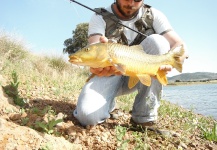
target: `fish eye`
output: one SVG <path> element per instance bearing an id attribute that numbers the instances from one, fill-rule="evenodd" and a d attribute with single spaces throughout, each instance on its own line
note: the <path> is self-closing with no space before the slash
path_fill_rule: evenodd
<path id="1" fill-rule="evenodd" d="M 85 48 L 85 50 L 87 53 L 90 49 L 91 48 Z"/>

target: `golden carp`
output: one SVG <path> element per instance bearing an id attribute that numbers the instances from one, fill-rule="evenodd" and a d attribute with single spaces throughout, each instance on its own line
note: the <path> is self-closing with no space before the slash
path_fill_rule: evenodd
<path id="1" fill-rule="evenodd" d="M 134 87 L 139 81 L 147 86 L 151 86 L 151 76 L 155 76 L 162 85 L 167 85 L 168 82 L 165 71 L 158 70 L 161 65 L 170 65 L 177 69 L 180 72 L 182 72 L 182 63 L 179 58 L 184 55 L 185 51 L 184 47 L 182 45 L 170 50 L 168 53 L 161 55 L 154 55 L 146 54 L 143 49 L 144 48 L 140 45 L 128 46 L 115 43 L 96 43 L 83 48 L 69 56 L 69 62 L 79 65 L 87 66 L 95 68 L 111 66 L 115 66 L 117 70 L 123 73 L 123 75 L 130 76 L 128 86 L 130 88 Z"/>

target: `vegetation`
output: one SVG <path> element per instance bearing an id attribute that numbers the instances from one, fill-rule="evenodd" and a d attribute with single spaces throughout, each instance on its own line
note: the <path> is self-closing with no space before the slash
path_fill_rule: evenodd
<path id="1" fill-rule="evenodd" d="M 201 127 L 203 132 L 203 137 L 208 140 L 212 141 L 216 141 L 217 143 L 217 124 L 215 123 L 213 128 L 211 130 L 206 128 Z"/>
<path id="2" fill-rule="evenodd" d="M 88 68 L 81 69 L 73 66 L 59 57 L 36 56 L 29 53 L 24 45 L 11 39 L 9 35 L 0 35 L 0 73 L 7 81 L 7 83 L 13 90 L 5 89 L 5 92 L 12 97 L 21 99 L 25 101 L 25 105 L 21 105 L 24 101 L 18 102 L 14 101 L 16 105 L 20 105 L 20 114 L 28 114 L 20 119 L 15 123 L 32 128 L 36 130 L 57 136 L 61 136 L 73 143 L 80 143 L 84 148 L 97 149 L 133 149 L 137 150 L 148 149 L 198 149 L 214 149 L 217 144 L 216 139 L 217 132 L 216 125 L 216 120 L 210 118 L 195 114 L 190 110 L 186 110 L 165 100 L 161 100 L 161 105 L 159 111 L 159 122 L 157 127 L 166 129 L 175 132 L 172 136 L 166 135 L 159 135 L 154 131 L 132 126 L 129 120 L 130 117 L 129 112 L 132 106 L 135 93 L 123 96 L 117 98 L 117 103 L 121 106 L 120 109 L 124 112 L 120 119 L 116 120 L 111 119 L 100 125 L 90 128 L 83 128 L 72 115 L 72 109 L 75 108 L 77 98 L 88 76 Z M 65 117 L 57 118 L 60 113 L 68 114 Z M 62 123 L 65 124 L 66 128 L 57 126 Z M 40 149 L 46 149 L 46 146 Z"/>
<path id="3" fill-rule="evenodd" d="M 171 77 L 168 78 L 169 82 L 208 82 L 213 80 L 217 80 L 217 73 L 205 72 L 196 72 L 194 73 L 182 73 L 182 74 Z"/>
<path id="4" fill-rule="evenodd" d="M 10 85 L 3 87 L 5 91 L 5 93 L 12 97 L 14 101 L 15 104 L 22 107 L 23 106 L 24 106 L 26 102 L 25 101 L 24 99 L 19 96 L 18 91 L 18 86 L 19 84 L 18 77 L 17 73 L 13 70 L 12 75 L 11 73 L 12 79 L 12 80 L 10 84 Z"/>
<path id="5" fill-rule="evenodd" d="M 63 51 L 65 53 L 73 53 L 82 48 L 86 46 L 88 42 L 87 40 L 88 34 L 88 23 L 82 23 L 77 25 L 75 30 L 73 31 L 72 32 L 72 36 L 73 34 L 72 38 L 66 39 L 64 42 L 65 49 L 64 47 Z"/>
<path id="6" fill-rule="evenodd" d="M 54 120 L 56 119 L 50 119 L 50 117 L 48 117 L 48 122 L 47 123 L 45 122 L 38 122 L 40 121 L 36 122 L 36 126 L 37 126 L 43 130 L 41 131 L 48 133 L 49 134 L 58 133 L 54 131 L 55 128 L 54 127 L 59 123 L 63 121 L 62 119 Z"/>
<path id="7" fill-rule="evenodd" d="M 125 139 L 126 131 L 127 133 L 127 128 L 125 127 L 120 126 L 116 126 L 116 136 L 118 144 L 118 148 L 116 149 L 121 150 L 123 150 L 127 147 L 128 143 L 130 140 L 129 139 Z"/>

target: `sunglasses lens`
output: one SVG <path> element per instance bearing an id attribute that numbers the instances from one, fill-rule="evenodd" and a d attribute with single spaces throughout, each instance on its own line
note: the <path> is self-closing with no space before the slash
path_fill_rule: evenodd
<path id="1" fill-rule="evenodd" d="M 134 0 L 134 2 L 141 2 L 143 0 Z"/>

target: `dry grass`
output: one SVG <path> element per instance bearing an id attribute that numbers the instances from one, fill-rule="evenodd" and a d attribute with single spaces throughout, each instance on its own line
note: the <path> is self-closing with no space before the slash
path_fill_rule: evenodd
<path id="1" fill-rule="evenodd" d="M 87 69 L 81 69 L 74 67 L 68 62 L 66 62 L 62 56 L 40 56 L 32 54 L 28 51 L 28 47 L 25 46 L 22 41 L 17 41 L 7 34 L 0 34 L 0 70 L 3 76 L 11 82 L 11 74 L 14 70 L 19 77 L 20 83 L 20 88 L 25 89 L 28 91 L 32 91 L 37 86 L 45 88 L 40 95 L 46 94 L 46 89 L 50 87 L 55 90 L 56 95 L 61 97 L 65 97 L 70 96 L 71 93 L 78 92 L 81 88 L 85 81 L 88 76 L 88 73 Z"/>

